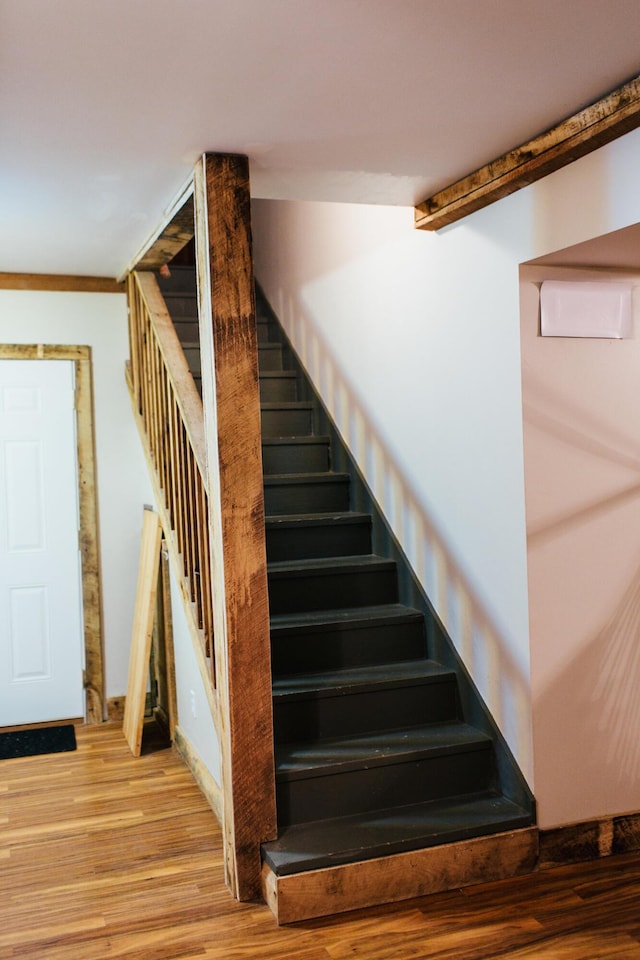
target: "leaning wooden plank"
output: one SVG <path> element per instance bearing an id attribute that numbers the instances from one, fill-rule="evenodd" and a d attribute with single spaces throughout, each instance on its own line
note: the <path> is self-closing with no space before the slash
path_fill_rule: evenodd
<path id="1" fill-rule="evenodd" d="M 143 523 L 139 571 L 131 643 L 127 692 L 124 711 L 123 732 L 134 756 L 140 756 L 145 704 L 159 566 L 161 537 L 161 525 L 157 514 L 145 506 Z"/>
<path id="2" fill-rule="evenodd" d="M 640 75 L 616 90 L 516 149 L 512 150 L 425 200 L 415 207 L 415 224 L 419 229 L 435 230 L 454 222 L 534 182 L 640 126 Z"/>
<path id="3" fill-rule="evenodd" d="M 262 876 L 263 896 L 280 924 L 284 924 L 403 900 L 529 873 L 535 870 L 538 851 L 538 833 L 536 827 L 484 837 L 303 873 L 277 877 L 265 863 Z"/>

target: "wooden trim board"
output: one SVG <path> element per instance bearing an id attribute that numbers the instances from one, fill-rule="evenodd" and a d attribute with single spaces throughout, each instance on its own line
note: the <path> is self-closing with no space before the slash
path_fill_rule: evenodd
<path id="1" fill-rule="evenodd" d="M 97 487 L 97 471 L 95 453 L 91 347 L 77 345 L 16 344 L 0 344 L 0 359 L 69 360 L 75 362 L 79 505 L 80 525 L 79 535 L 81 552 L 85 662 L 86 722 L 101 723 L 105 718 L 104 687 L 104 662 Z"/>
<path id="2" fill-rule="evenodd" d="M 0 272 L 0 289 L 60 292 L 119 293 L 125 293 L 124 285 L 114 278 L 67 275 L 57 275 Z"/>
<path id="3" fill-rule="evenodd" d="M 263 868 L 262 879 L 263 896 L 280 925 L 403 900 L 534 872 L 538 854 L 537 828 L 527 828 L 517 831 L 473 839 L 340 866 L 281 877 L 277 877 L 266 864 Z"/>
<path id="4" fill-rule="evenodd" d="M 142 245 L 120 275 L 119 280 L 124 280 L 132 270 L 155 270 L 172 259 L 194 236 L 194 228 L 193 174 L 166 209 L 158 226 Z"/>
<path id="5" fill-rule="evenodd" d="M 435 230 L 454 222 L 534 182 L 640 126 L 640 75 L 599 100 L 519 147 L 514 149 L 428 198 L 415 207 L 415 224 L 418 229 Z"/>
<path id="6" fill-rule="evenodd" d="M 215 780 L 197 751 L 179 726 L 175 727 L 174 744 L 177 751 L 189 769 L 221 825 L 223 820 L 223 799 L 222 790 Z"/>
<path id="7" fill-rule="evenodd" d="M 618 854 L 640 850 L 640 812 L 631 812 L 626 814 L 575 823 L 555 828 L 540 831 L 540 849 L 539 866 L 541 870 L 564 864 L 587 861 Z"/>
<path id="8" fill-rule="evenodd" d="M 131 642 L 128 681 L 124 712 L 123 732 L 134 756 L 139 757 L 141 750 L 146 696 L 159 568 L 162 531 L 158 515 L 148 507 L 144 509 L 139 570 Z"/>

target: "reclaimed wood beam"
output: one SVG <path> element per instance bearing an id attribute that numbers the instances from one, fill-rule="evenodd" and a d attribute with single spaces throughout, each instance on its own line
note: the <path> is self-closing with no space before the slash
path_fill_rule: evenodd
<path id="1" fill-rule="evenodd" d="M 112 278 L 104 277 L 51 274 L 16 273 L 1 272 L 0 277 L 0 289 L 61 292 L 118 293 L 124 293 L 125 289 L 123 284 Z"/>
<path id="2" fill-rule="evenodd" d="M 267 586 L 257 338 L 250 215 L 249 167 L 247 157 L 222 154 L 205 154 L 195 171 L 196 246 L 204 416 L 208 471 L 211 558 L 213 593 L 215 665 L 220 715 L 226 881 L 237 899 L 245 900 L 261 895 L 261 843 L 275 837 L 276 829 L 269 616 Z"/>
<path id="3" fill-rule="evenodd" d="M 144 242 L 122 272 L 118 280 L 124 280 L 131 271 L 155 270 L 175 257 L 194 236 L 194 216 L 193 183 L 191 178 L 165 211 L 160 222 L 154 231 Z"/>
<path id="4" fill-rule="evenodd" d="M 640 76 L 637 76 L 611 93 L 519 147 L 507 153 L 428 198 L 415 207 L 415 224 L 418 229 L 436 230 L 454 222 L 534 182 L 640 126 Z"/>

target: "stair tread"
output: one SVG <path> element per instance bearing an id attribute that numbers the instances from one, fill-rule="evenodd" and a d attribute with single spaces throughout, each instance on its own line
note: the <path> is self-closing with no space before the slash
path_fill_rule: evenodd
<path id="1" fill-rule="evenodd" d="M 311 401 L 301 400 L 296 400 L 292 401 L 261 401 L 260 406 L 262 410 L 277 410 L 282 409 L 286 410 L 309 409 L 313 409 L 313 404 Z"/>
<path id="2" fill-rule="evenodd" d="M 317 672 L 312 672 L 302 675 L 282 675 L 273 681 L 273 691 L 274 699 L 309 699 L 382 689 L 388 687 L 412 686 L 419 682 L 427 683 L 455 677 L 455 672 L 434 661 L 426 659 L 403 661 Z"/>
<path id="3" fill-rule="evenodd" d="M 266 518 L 267 525 L 288 526 L 298 526 L 303 525 L 308 526 L 329 524 L 343 524 L 360 523 L 370 521 L 370 515 L 355 511 L 332 511 L 327 512 L 302 513 L 274 515 Z"/>
<path id="4" fill-rule="evenodd" d="M 300 573 L 302 575 L 316 571 L 320 574 L 324 572 L 339 572 L 346 573 L 367 568 L 374 569 L 389 569 L 396 566 L 394 561 L 374 554 L 365 554 L 334 557 L 307 558 L 290 561 L 276 561 L 268 564 L 268 574 Z"/>
<path id="5" fill-rule="evenodd" d="M 324 739 L 313 742 L 280 744 L 276 746 L 276 776 L 278 780 L 304 779 L 310 776 L 320 776 L 385 765 L 395 762 L 422 759 L 440 754 L 450 754 L 488 748 L 491 744 L 491 738 L 476 728 L 462 722 L 439 723 Z"/>
<path id="6" fill-rule="evenodd" d="M 322 471 L 320 472 L 308 472 L 272 474 L 265 475 L 263 479 L 265 486 L 274 485 L 278 485 L 325 482 L 329 483 L 334 482 L 341 483 L 348 482 L 350 478 L 348 473 L 340 473 L 332 471 Z"/>
<path id="7" fill-rule="evenodd" d="M 271 615 L 271 629 L 281 631 L 289 630 L 293 631 L 314 626 L 324 629 L 339 629 L 347 625 L 352 627 L 361 623 L 364 627 L 382 623 L 394 624 L 409 619 L 422 620 L 424 615 L 418 610 L 399 604 L 389 604 L 357 607 L 278 614 Z"/>
<path id="8" fill-rule="evenodd" d="M 401 806 L 327 820 L 301 823 L 282 829 L 279 838 L 263 846 L 264 859 L 279 876 L 397 853 L 414 849 L 451 843 L 473 837 L 522 828 L 531 825 L 531 816 L 525 809 L 503 796 L 491 793 Z"/>
<path id="9" fill-rule="evenodd" d="M 317 444 L 322 445 L 330 442 L 330 438 L 325 435 L 315 435 L 307 435 L 280 437 L 268 437 L 262 438 L 262 446 L 311 445 Z"/>

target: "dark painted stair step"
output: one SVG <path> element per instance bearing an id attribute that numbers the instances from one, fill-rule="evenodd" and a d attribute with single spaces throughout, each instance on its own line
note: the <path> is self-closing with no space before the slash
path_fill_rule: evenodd
<path id="1" fill-rule="evenodd" d="M 301 673 L 305 671 L 314 672 L 380 665 L 385 669 L 395 662 L 420 658 L 426 656 L 426 634 L 423 613 L 399 604 L 387 604 L 346 609 L 271 616 L 272 669 L 275 676 Z"/>
<path id="2" fill-rule="evenodd" d="M 495 775 L 492 744 L 489 738 L 465 724 L 458 723 L 386 731 L 372 734 L 323 740 L 313 744 L 283 744 L 276 747 L 276 792 L 279 823 L 285 825 L 323 818 L 330 818 L 389 807 L 395 804 L 414 803 L 482 792 L 493 788 Z"/>
<path id="3" fill-rule="evenodd" d="M 397 571 L 395 562 L 373 555 L 355 557 L 319 558 L 308 560 L 284 561 L 268 565 L 269 605 L 272 614 L 301 612 L 307 610 L 325 610 L 397 602 Z"/>
<path id="4" fill-rule="evenodd" d="M 403 727 L 452 722 L 460 719 L 456 674 L 431 660 L 421 659 L 390 664 L 353 668 L 303 676 L 284 676 L 273 682 L 274 729 L 276 742 L 281 743 L 291 740 L 304 741 L 367 733 L 387 729 L 391 717 L 394 726 Z"/>
<path id="5" fill-rule="evenodd" d="M 286 825 L 320 819 L 337 817 L 400 805 L 467 795 L 495 789 L 495 766 L 491 738 L 467 724 L 458 722 L 388 730 L 375 733 L 323 739 L 311 742 L 276 744 L 276 793 L 279 824 Z"/>
<path id="6" fill-rule="evenodd" d="M 262 437 L 292 437 L 308 435 L 313 433 L 313 403 L 306 401 L 261 403 L 261 413 Z"/>
<path id="7" fill-rule="evenodd" d="M 195 318 L 172 318 L 177 335 L 182 344 L 188 343 L 195 344 L 199 342 L 199 326 L 197 318 Z"/>
<path id="8" fill-rule="evenodd" d="M 371 553 L 371 515 L 355 512 L 333 512 L 313 514 L 283 515 L 266 518 L 267 557 L 269 562 L 339 556 L 351 556 Z"/>
<path id="9" fill-rule="evenodd" d="M 183 292 L 178 292 L 162 291 L 168 312 L 173 319 L 178 322 L 182 319 L 198 320 L 198 310 L 197 297 L 195 293 L 191 294 Z"/>
<path id="10" fill-rule="evenodd" d="M 281 343 L 273 342 L 258 342 L 258 366 L 260 371 L 275 370 L 279 370 L 283 369 L 283 351 Z"/>
<path id="11" fill-rule="evenodd" d="M 349 507 L 350 483 L 349 474 L 324 472 L 305 474 L 295 473 L 289 474 L 269 475 L 264 477 L 264 496 L 265 512 L 267 516 L 296 513 L 313 512 L 347 511 Z"/>
<path id="12" fill-rule="evenodd" d="M 262 370 L 259 376 L 260 398 L 263 402 L 293 401 L 297 399 L 298 382 L 295 371 L 289 370 Z"/>
<path id="13" fill-rule="evenodd" d="M 268 475 L 277 474 L 311 473 L 327 472 L 330 467 L 330 441 L 328 436 L 304 436 L 287 438 L 267 438 L 262 441 L 263 472 Z"/>
<path id="14" fill-rule="evenodd" d="M 190 370 L 195 379 L 201 377 L 201 359 L 199 342 L 187 341 L 181 340 L 182 348 Z"/>
<path id="15" fill-rule="evenodd" d="M 496 833 L 516 830 L 530 825 L 531 819 L 529 812 L 502 796 L 490 793 L 451 800 L 441 800 L 394 807 L 352 816 L 293 825 L 282 829 L 278 839 L 263 846 L 263 858 L 275 873 L 281 876 L 414 850 Z"/>
<path id="16" fill-rule="evenodd" d="M 183 265 L 172 265 L 170 268 L 170 277 L 164 277 L 157 272 L 156 277 L 160 288 L 165 298 L 173 296 L 183 296 L 186 294 L 191 294 L 195 296 L 197 287 L 196 274 L 196 270 L 195 266 Z"/>

